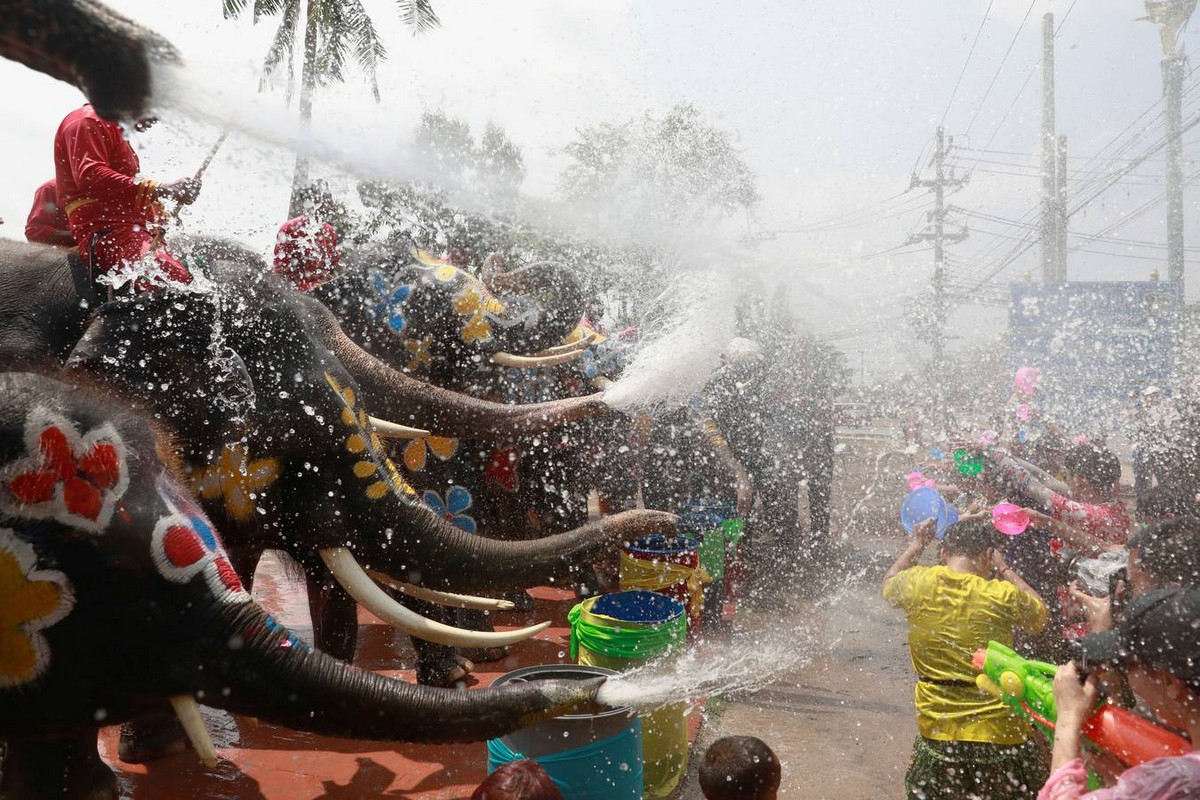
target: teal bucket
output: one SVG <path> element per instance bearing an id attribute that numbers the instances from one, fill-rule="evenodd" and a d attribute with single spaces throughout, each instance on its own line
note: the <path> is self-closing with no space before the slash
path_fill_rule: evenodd
<path id="1" fill-rule="evenodd" d="M 627 706 L 593 714 L 569 714 L 541 722 L 487 742 L 489 775 L 505 764 L 526 758 L 532 759 L 545 769 L 566 800 L 643 800 L 642 729 L 640 718 Z M 589 666 L 560 664 L 522 668 L 505 674 L 493 682 L 495 686 L 541 679 L 579 680 L 616 674 L 613 670 Z"/>

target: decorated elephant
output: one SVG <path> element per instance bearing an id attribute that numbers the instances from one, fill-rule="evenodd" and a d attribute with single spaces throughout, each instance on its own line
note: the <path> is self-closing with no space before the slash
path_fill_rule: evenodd
<path id="1" fill-rule="evenodd" d="M 427 509 L 387 457 L 363 398 L 441 431 L 477 437 L 540 429 L 595 410 L 595 397 L 525 407 L 482 402 L 416 381 L 374 359 L 351 342 L 319 301 L 301 296 L 266 271 L 247 272 L 239 259 L 220 259 L 212 248 L 204 252 L 220 288 L 208 294 L 160 293 L 122 298 L 100 305 L 69 360 L 72 365 L 127 389 L 175 427 L 198 494 L 229 536 L 235 561 L 245 576 L 263 547 L 283 549 L 323 582 L 328 567 L 380 616 L 395 621 L 409 618 L 362 581 L 362 566 L 405 582 L 436 588 L 475 591 L 531 586 L 565 574 L 580 559 L 642 529 L 670 523 L 668 517 L 646 513 L 610 520 L 536 543 L 499 543 L 467 535 Z M 53 298 L 70 295 L 73 286 L 59 250 L 0 242 L 0 297 Z M 467 636 L 413 620 L 421 635 L 454 644 L 484 645 L 529 635 Z M 36 328 L 13 332 L 6 342 L 45 353 L 67 334 Z M 353 656 L 353 642 L 319 642 L 345 648 L 339 655 Z"/>
<path id="2" fill-rule="evenodd" d="M 116 797 L 114 780 L 96 754 L 96 729 L 170 703 L 183 719 L 200 757 L 216 758 L 195 708 L 196 701 L 304 731 L 361 739 L 430 742 L 482 740 L 589 703 L 597 686 L 592 683 L 533 682 L 471 692 L 431 689 L 361 671 L 305 646 L 252 600 L 240 582 L 216 528 L 187 492 L 186 476 L 171 467 L 172 442 L 163 439 L 162 428 L 103 388 L 32 372 L 0 372 L 0 645 L 0 737 L 8 743 L 0 794 L 6 800 L 52 797 Z"/>

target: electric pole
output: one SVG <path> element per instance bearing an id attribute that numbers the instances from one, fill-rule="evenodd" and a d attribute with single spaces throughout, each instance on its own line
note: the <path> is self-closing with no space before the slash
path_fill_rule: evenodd
<path id="1" fill-rule="evenodd" d="M 1177 284 L 1182 297 L 1184 286 L 1184 254 L 1182 180 L 1182 150 L 1180 138 L 1182 82 L 1186 66 L 1186 56 L 1179 44 L 1179 34 L 1187 23 L 1197 4 L 1197 0 L 1145 0 L 1146 19 L 1158 24 L 1163 52 L 1162 70 L 1165 118 L 1167 205 L 1167 244 L 1168 280 Z"/>
<path id="2" fill-rule="evenodd" d="M 929 180 L 919 179 L 914 173 L 911 183 L 912 187 L 928 187 L 934 190 L 935 204 L 933 211 L 929 212 L 930 226 L 924 232 L 910 236 L 905 245 L 925 241 L 932 241 L 934 249 L 934 270 L 932 282 L 935 329 L 932 339 L 933 356 L 935 363 L 941 362 L 944 354 L 944 331 L 947 314 L 945 291 L 945 244 L 964 241 L 970 234 L 964 224 L 958 231 L 946 233 L 946 223 L 945 192 L 947 188 L 958 188 L 966 184 L 970 177 L 959 178 L 946 174 L 945 158 L 948 153 L 943 128 L 939 126 L 936 135 L 936 144 L 933 158 L 934 178 Z"/>
<path id="3" fill-rule="evenodd" d="M 1054 45 L 1054 14 L 1047 13 L 1042 18 L 1043 46 L 1042 80 L 1043 96 L 1041 149 L 1042 209 L 1041 247 L 1042 251 L 1042 276 L 1044 282 L 1063 282 L 1067 280 L 1065 257 L 1065 155 L 1065 143 L 1056 136 Z"/>

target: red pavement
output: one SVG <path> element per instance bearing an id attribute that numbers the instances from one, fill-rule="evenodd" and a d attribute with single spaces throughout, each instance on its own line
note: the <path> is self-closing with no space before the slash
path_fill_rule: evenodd
<path id="1" fill-rule="evenodd" d="M 146 765 L 125 764 L 116 758 L 117 727 L 104 728 L 100 736 L 100 753 L 118 773 L 122 797 L 128 800 L 171 800 L 200 797 L 216 800 L 372 800 L 376 798 L 409 798 L 413 800 L 466 800 L 486 774 L 486 749 L 483 743 L 436 746 L 353 741 L 316 736 L 204 709 L 221 761 L 212 771 L 202 766 L 191 751 Z M 536 603 L 533 611 L 497 613 L 496 628 L 522 627 L 549 618 L 554 624 L 531 640 L 512 647 L 504 660 L 475 666 L 475 686 L 486 686 L 503 673 L 525 666 L 568 662 L 569 629 L 564 618 L 576 600 L 570 591 L 544 587 L 532 590 Z M 414 681 L 415 656 L 407 638 L 360 608 L 357 666 Z M 303 585 L 291 582 L 275 560 L 267 558 L 260 567 L 255 584 L 255 597 L 300 637 L 312 638 Z M 692 738 L 699 731 L 699 714 L 691 718 Z"/>

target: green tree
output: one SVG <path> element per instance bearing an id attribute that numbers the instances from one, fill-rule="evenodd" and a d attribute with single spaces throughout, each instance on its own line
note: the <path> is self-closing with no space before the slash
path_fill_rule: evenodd
<path id="1" fill-rule="evenodd" d="M 264 79 L 282 69 L 286 71 L 289 102 L 294 82 L 295 44 L 298 38 L 300 20 L 304 19 L 299 107 L 300 120 L 305 127 L 311 124 L 313 96 L 316 87 L 344 81 L 347 62 L 352 59 L 362 71 L 377 101 L 379 96 L 376 74 L 378 65 L 386 58 L 387 52 L 361 0 L 221 0 L 225 18 L 237 17 L 250 8 L 254 23 L 265 17 L 279 16 L 280 22 L 264 62 Z M 396 0 L 400 18 L 415 34 L 431 30 L 440 24 L 429 0 Z M 302 211 L 301 191 L 309 182 L 309 165 L 305 156 L 297 154 L 288 216 L 295 216 Z"/>
<path id="2" fill-rule="evenodd" d="M 753 174 L 725 132 L 706 122 L 694 105 L 679 104 L 660 117 L 647 113 L 639 120 L 618 124 L 606 123 L 579 131 L 579 138 L 562 149 L 570 161 L 561 176 L 559 185 L 562 198 L 600 221 L 613 221 L 636 239 L 652 240 L 665 231 L 703 229 L 759 202 Z"/>

